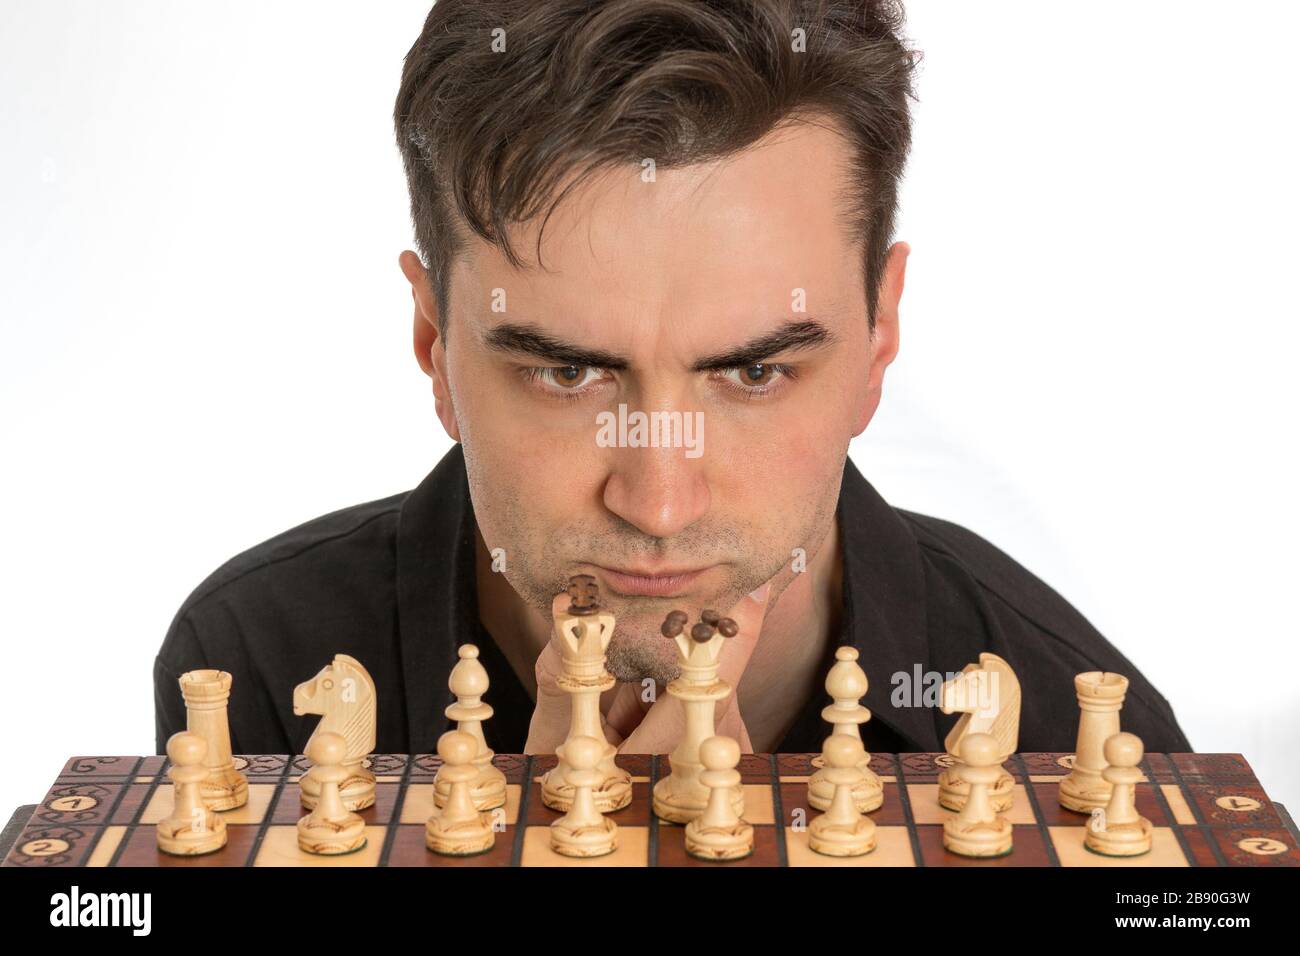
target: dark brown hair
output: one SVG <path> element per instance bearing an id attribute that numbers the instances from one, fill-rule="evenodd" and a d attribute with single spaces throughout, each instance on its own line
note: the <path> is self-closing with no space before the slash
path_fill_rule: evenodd
<path id="1" fill-rule="evenodd" d="M 870 326 L 874 330 L 878 288 L 894 224 L 898 184 L 910 142 L 909 98 L 917 56 L 900 38 L 904 11 L 894 0 L 438 0 L 406 58 L 393 118 L 408 180 L 415 240 L 429 274 L 441 333 L 446 334 L 450 267 L 465 245 L 464 225 L 499 248 L 516 269 L 524 265 L 504 234 L 507 224 L 529 221 L 546 206 L 546 218 L 588 171 L 651 159 L 662 169 L 710 161 L 741 151 L 784 122 L 830 117 L 851 146 L 850 190 L 840 198 L 850 234 L 863 236 L 863 270 Z M 795 36 L 803 37 L 804 51 L 795 50 Z"/>

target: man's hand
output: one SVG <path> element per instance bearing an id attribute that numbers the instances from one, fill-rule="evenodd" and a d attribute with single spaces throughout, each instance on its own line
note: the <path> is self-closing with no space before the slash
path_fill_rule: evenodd
<path id="1" fill-rule="evenodd" d="M 554 754 L 567 736 L 571 721 L 571 695 L 559 688 L 555 679 L 564 672 L 562 660 L 553 643 L 549 640 L 535 662 L 535 675 L 537 691 L 535 707 L 530 723 L 528 738 L 523 751 L 527 754 Z M 567 591 L 560 591 L 553 599 L 552 616 L 563 613 L 571 599 Z"/>
<path id="2" fill-rule="evenodd" d="M 652 703 L 642 702 L 640 683 L 621 683 L 602 695 L 602 728 L 607 739 L 623 753 L 670 753 L 685 732 L 684 708 L 665 693 Z M 715 713 L 716 732 L 737 739 L 744 753 L 754 750 L 737 703 L 737 688 L 758 641 L 769 605 L 770 581 L 724 614 L 738 624 L 738 634 L 724 641 L 720 658 L 719 677 L 731 685 L 732 693 L 718 704 Z M 525 753 L 553 753 L 567 736 L 570 722 L 570 696 L 556 686 L 556 678 L 562 671 L 562 663 L 552 644 L 548 643 L 536 661 L 537 697 Z M 562 611 L 570 597 L 563 591 L 555 597 L 554 611 Z"/>

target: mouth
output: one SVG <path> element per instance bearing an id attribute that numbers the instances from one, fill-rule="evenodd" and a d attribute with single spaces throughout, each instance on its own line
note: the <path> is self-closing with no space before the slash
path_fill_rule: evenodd
<path id="1" fill-rule="evenodd" d="M 595 565 L 610 590 L 620 596 L 681 597 L 709 568 L 649 571 L 641 569 L 615 569 Z"/>

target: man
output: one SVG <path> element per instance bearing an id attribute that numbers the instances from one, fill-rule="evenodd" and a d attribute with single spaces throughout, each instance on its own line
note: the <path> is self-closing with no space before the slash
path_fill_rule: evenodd
<path id="1" fill-rule="evenodd" d="M 664 690 L 676 673 L 675 646 L 658 632 L 669 611 L 715 609 L 738 621 L 721 669 L 736 691 L 718 706 L 718 728 L 755 752 L 818 750 L 825 735 L 823 682 L 838 645 L 855 645 L 871 680 L 864 737 L 871 751 L 937 751 L 954 719 L 934 706 L 936 683 L 989 651 L 1007 659 L 1023 686 L 1020 750 L 1072 750 L 1078 718 L 1072 676 L 1088 669 L 1123 672 L 1131 681 L 1122 721 L 1154 751 L 1191 750 L 1165 698 L 1064 599 L 987 541 L 954 523 L 889 507 L 846 457 L 850 441 L 872 420 L 897 343 L 908 246 L 891 240 L 897 185 L 909 144 L 912 55 L 900 41 L 901 13 L 893 4 L 842 0 L 805 15 L 796 1 L 706 2 L 439 0 L 406 60 L 395 115 L 420 255 L 404 251 L 399 264 L 413 291 L 415 357 L 431 381 L 437 418 L 456 445 L 414 491 L 330 513 L 250 549 L 216 570 L 181 606 L 155 663 L 158 748 L 185 720 L 175 680 L 184 670 L 210 666 L 233 672 L 232 739 L 237 752 L 300 752 L 312 725 L 291 713 L 291 688 L 341 651 L 365 663 L 379 688 L 378 751 L 428 752 L 446 727 L 447 679 L 460 643 L 476 643 L 492 680 L 487 740 L 499 752 L 553 752 L 568 724 L 568 697 L 556 688 L 557 659 L 548 646 L 553 600 L 572 574 L 591 573 L 618 622 L 607 665 L 619 683 L 601 698 L 605 734 L 624 752 L 670 752 L 682 729 L 680 707 Z"/>

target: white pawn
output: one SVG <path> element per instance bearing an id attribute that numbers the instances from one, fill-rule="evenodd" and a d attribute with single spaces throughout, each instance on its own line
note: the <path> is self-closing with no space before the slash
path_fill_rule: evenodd
<path id="1" fill-rule="evenodd" d="M 1012 851 L 1013 827 L 1007 819 L 998 815 L 992 804 L 990 791 L 1002 773 L 998 740 L 986 732 L 966 735 L 959 745 L 960 764 L 954 767 L 959 780 L 969 785 L 969 794 L 961 811 L 946 820 L 943 826 L 943 846 L 951 852 L 968 857 L 991 857 L 1004 855 Z"/>
<path id="2" fill-rule="evenodd" d="M 317 855 L 338 855 L 353 852 L 366 846 L 365 819 L 346 809 L 340 791 L 340 784 L 351 776 L 351 771 L 343 765 L 348 758 L 348 744 L 346 738 L 336 732 L 315 733 L 307 745 L 307 755 L 313 764 L 309 771 L 318 792 L 314 809 L 297 822 L 298 846 L 302 851 Z"/>
<path id="3" fill-rule="evenodd" d="M 472 785 L 479 773 L 473 762 L 477 749 L 477 743 L 471 734 L 454 730 L 445 733 L 438 739 L 437 752 L 444 762 L 439 773 L 449 786 L 448 794 L 444 807 L 436 808 L 426 823 L 426 847 L 440 855 L 467 856 L 485 852 L 493 847 L 495 840 L 490 813 L 479 811 L 474 805 L 471 794 Z"/>
<path id="4" fill-rule="evenodd" d="M 449 675 L 449 688 L 456 697 L 456 701 L 445 709 L 447 717 L 457 722 L 456 729 L 468 733 L 475 738 L 477 750 L 473 762 L 478 773 L 471 786 L 471 798 L 476 808 L 482 812 L 505 806 L 507 789 L 505 775 L 492 762 L 494 752 L 487 746 L 482 727 L 484 721 L 492 717 L 494 709 L 481 699 L 489 686 L 488 673 L 479 660 L 479 650 L 474 644 L 463 644 L 458 649 L 459 661 Z M 440 772 L 434 779 L 434 803 L 438 808 L 445 804 L 450 788 Z"/>
<path id="5" fill-rule="evenodd" d="M 740 746 L 734 738 L 716 735 L 707 738 L 700 744 L 699 755 L 703 768 L 698 779 L 710 790 L 705 810 L 685 825 L 685 848 L 691 856 L 708 860 L 734 860 L 749 856 L 754 848 L 754 828 L 735 811 L 735 793 L 740 792 L 743 808 L 743 792 L 740 773 L 736 770 L 740 757 Z"/>
<path id="6" fill-rule="evenodd" d="M 1111 787 L 1111 796 L 1104 810 L 1096 811 L 1086 828 L 1085 847 L 1101 855 L 1121 857 L 1138 856 L 1152 849 L 1152 824 L 1137 812 L 1135 800 L 1135 786 L 1144 776 L 1138 766 L 1145 754 L 1141 739 L 1131 733 L 1121 732 L 1108 737 L 1104 743 L 1104 755 L 1108 765 L 1102 772 L 1102 777 Z"/>
<path id="7" fill-rule="evenodd" d="M 175 734 L 167 741 L 167 753 L 171 766 L 168 773 L 173 783 L 174 800 L 172 814 L 156 824 L 156 838 L 158 849 L 169 854 L 189 856 L 211 853 L 224 847 L 227 842 L 227 830 L 224 819 L 205 805 L 201 793 L 201 786 L 208 776 L 208 769 L 203 765 L 209 746 L 204 738 L 196 734 L 182 731 Z"/>
<path id="8" fill-rule="evenodd" d="M 876 823 L 860 812 L 856 803 L 854 790 L 860 784 L 861 776 L 859 762 L 863 749 L 861 741 L 854 736 L 833 734 L 825 741 L 823 751 L 827 765 L 823 772 L 825 780 L 833 787 L 833 795 L 828 809 L 809 824 L 809 848 L 824 855 L 839 857 L 849 857 L 865 855 L 876 848 Z"/>
<path id="9" fill-rule="evenodd" d="M 606 778 L 597 768 L 605 754 L 608 742 L 584 735 L 578 735 L 561 744 L 559 757 L 570 767 L 565 779 L 573 786 L 573 802 L 568 814 L 550 823 L 550 843 L 553 851 L 565 856 L 583 858 L 603 856 L 613 852 L 617 844 L 617 825 L 597 808 L 593 790 Z"/>

